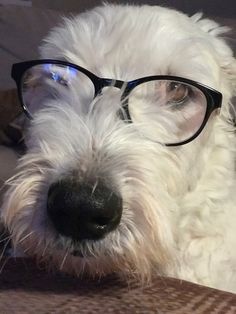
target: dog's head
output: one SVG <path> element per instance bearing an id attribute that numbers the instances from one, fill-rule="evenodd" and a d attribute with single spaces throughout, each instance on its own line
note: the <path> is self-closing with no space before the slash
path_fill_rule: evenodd
<path id="1" fill-rule="evenodd" d="M 175 261 L 178 238 L 176 234 L 176 221 L 187 206 L 190 195 L 197 202 L 199 191 L 210 176 L 213 189 L 218 189 L 217 182 L 222 164 L 231 158 L 234 140 L 231 100 L 235 92 L 236 64 L 231 50 L 219 36 L 227 30 L 213 22 L 196 15 L 191 18 L 174 10 L 153 6 L 113 6 L 107 5 L 82 14 L 72 19 L 65 19 L 63 25 L 52 30 L 41 49 L 42 57 L 47 60 L 31 62 L 15 66 L 13 74 L 18 82 L 25 110 L 32 119 L 26 139 L 28 151 L 19 164 L 19 173 L 12 180 L 3 207 L 2 216 L 12 235 L 14 244 L 22 247 L 25 252 L 54 263 L 63 270 L 79 274 L 84 271 L 99 275 L 116 270 L 148 276 L 154 268 L 164 272 Z"/>

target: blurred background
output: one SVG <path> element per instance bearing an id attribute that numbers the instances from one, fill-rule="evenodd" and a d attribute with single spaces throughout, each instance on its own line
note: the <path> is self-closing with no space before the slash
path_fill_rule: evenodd
<path id="1" fill-rule="evenodd" d="M 234 0 L 179 0 L 143 0 L 135 0 L 131 1 L 109 1 L 107 2 L 124 3 L 132 3 L 143 4 L 143 3 L 155 5 L 161 5 L 174 7 L 183 11 L 190 14 L 200 10 L 207 14 L 211 15 L 215 15 L 229 17 L 236 17 L 236 1 Z M 33 0 L 32 2 L 34 6 L 54 9 L 57 10 L 71 11 L 80 10 L 80 8 L 87 8 L 92 7 L 97 4 L 103 2 L 96 0 L 66 0 L 68 1 L 60 0 Z"/>

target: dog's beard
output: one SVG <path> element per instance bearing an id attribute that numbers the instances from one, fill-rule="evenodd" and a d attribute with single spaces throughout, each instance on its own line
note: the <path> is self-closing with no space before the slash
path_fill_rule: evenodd
<path id="1" fill-rule="evenodd" d="M 45 158 L 41 158 L 39 154 L 28 153 L 21 160 L 18 174 L 8 182 L 10 187 L 5 199 L 5 211 L 4 220 L 12 235 L 14 249 L 22 248 L 25 254 L 36 257 L 39 261 L 44 262 L 48 267 L 53 265 L 63 271 L 79 275 L 85 272 L 91 275 L 102 275 L 115 271 L 142 277 L 142 281 L 149 278 L 154 269 L 161 273 L 174 261 L 170 257 L 172 242 L 169 226 L 165 223 L 166 217 L 162 217 L 160 213 L 165 211 L 158 210 L 158 202 L 151 184 L 145 184 L 143 180 L 149 176 L 138 169 L 130 170 L 125 179 L 120 184 L 123 188 L 122 193 L 124 204 L 122 219 L 117 229 L 107 234 L 103 239 L 96 241 L 86 240 L 79 242 L 58 234 L 47 217 L 46 208 L 46 199 L 49 179 L 55 170 L 50 161 Z M 138 197 L 134 191 L 139 191 Z"/>

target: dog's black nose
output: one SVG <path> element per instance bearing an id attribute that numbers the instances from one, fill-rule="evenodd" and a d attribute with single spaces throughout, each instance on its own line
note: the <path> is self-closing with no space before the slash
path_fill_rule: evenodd
<path id="1" fill-rule="evenodd" d="M 113 230 L 119 225 L 122 213 L 122 199 L 103 184 L 98 184 L 93 189 L 93 186 L 88 184 L 83 185 L 70 178 L 68 179 L 64 179 L 54 183 L 50 187 L 48 192 L 47 207 L 48 215 L 56 230 L 61 234 L 69 237 L 75 240 L 79 240 L 90 239 L 97 240 L 105 236 L 104 235 Z"/>

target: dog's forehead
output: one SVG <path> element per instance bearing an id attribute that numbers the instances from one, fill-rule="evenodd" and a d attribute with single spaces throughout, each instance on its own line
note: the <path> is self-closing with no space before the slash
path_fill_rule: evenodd
<path id="1" fill-rule="evenodd" d="M 205 72 L 209 74 L 209 66 L 211 61 L 205 63 L 201 57 L 205 46 L 201 46 L 199 38 L 204 37 L 204 33 L 200 31 L 188 16 L 182 13 L 172 10 L 156 6 L 106 6 L 96 8 L 93 10 L 80 15 L 71 20 L 66 20 L 65 26 L 55 29 L 48 38 L 47 44 L 43 52 L 44 57 L 50 57 L 69 60 L 74 63 L 85 67 L 96 74 L 103 77 L 108 77 L 125 80 L 129 80 L 144 76 L 162 74 L 170 74 L 188 77 L 197 80 L 197 75 L 201 76 Z M 198 69 L 194 71 L 194 78 L 188 70 L 194 66 Z"/>

